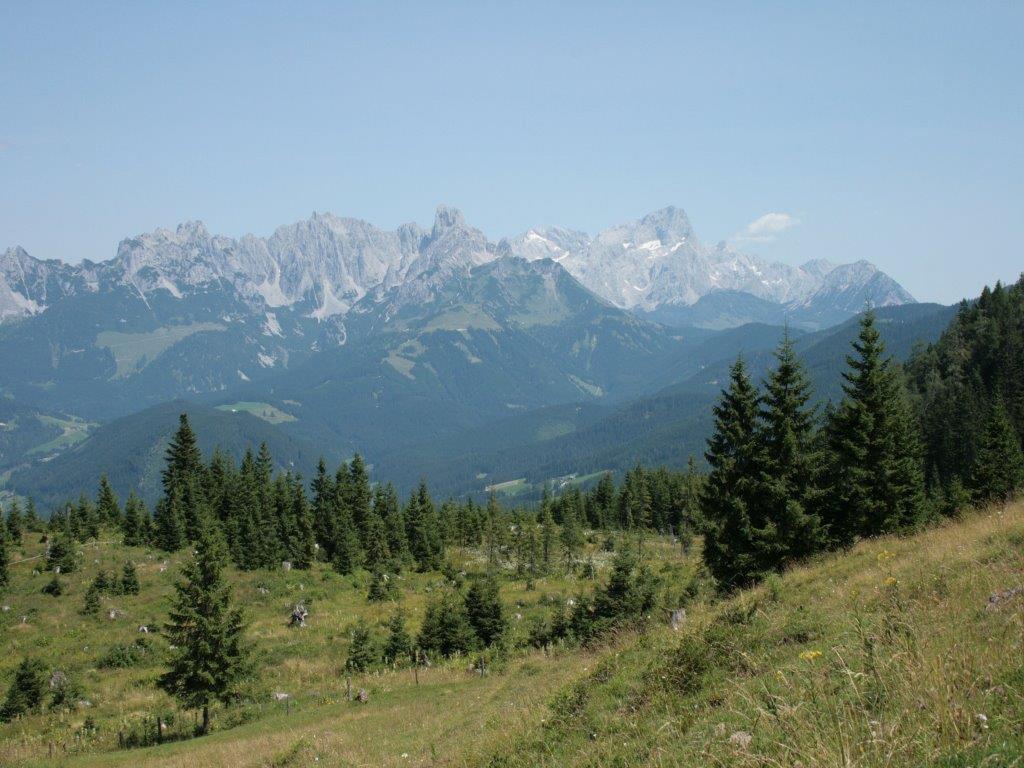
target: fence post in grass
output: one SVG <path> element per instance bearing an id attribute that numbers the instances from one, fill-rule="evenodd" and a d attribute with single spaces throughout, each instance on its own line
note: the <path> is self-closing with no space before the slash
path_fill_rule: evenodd
<path id="1" fill-rule="evenodd" d="M 346 697 L 348 701 L 352 702 L 352 693 L 351 682 L 350 678 L 346 678 Z"/>
<path id="2" fill-rule="evenodd" d="M 156 716 L 156 725 L 157 743 L 162 743 L 163 725 L 162 716 Z"/>

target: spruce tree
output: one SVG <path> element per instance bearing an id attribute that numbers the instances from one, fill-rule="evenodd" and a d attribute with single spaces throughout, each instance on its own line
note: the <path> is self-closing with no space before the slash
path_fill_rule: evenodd
<path id="1" fill-rule="evenodd" d="M 182 413 L 179 418 L 179 428 L 173 436 L 165 453 L 166 466 L 162 473 L 164 500 L 169 508 L 173 499 L 177 496 L 185 538 L 194 538 L 202 515 L 204 499 L 202 498 L 205 470 L 200 449 L 186 413 Z M 158 543 L 161 548 L 168 548 Z M 180 548 L 180 544 L 173 549 Z"/>
<path id="2" fill-rule="evenodd" d="M 7 517 L 7 531 L 10 542 L 17 545 L 21 544 L 24 530 L 26 526 L 23 520 L 19 504 L 16 497 L 12 499 L 9 511 Z"/>
<path id="3" fill-rule="evenodd" d="M 371 634 L 370 629 L 365 620 L 360 619 L 352 629 L 350 635 L 350 643 L 345 666 L 348 671 L 362 673 L 367 671 L 377 664 L 379 657 L 377 646 Z"/>
<path id="4" fill-rule="evenodd" d="M 575 510 L 569 510 L 563 517 L 563 522 L 561 534 L 562 551 L 567 569 L 571 572 L 575 571 L 576 565 L 584 545 L 584 533 L 579 521 L 578 514 Z"/>
<path id="5" fill-rule="evenodd" d="M 322 456 L 318 462 L 317 473 L 312 485 L 313 499 L 312 509 L 314 533 L 321 557 L 328 561 L 332 561 L 334 553 L 333 546 L 336 539 L 334 507 L 335 490 L 332 480 L 327 472 L 326 464 Z"/>
<path id="6" fill-rule="evenodd" d="M 63 533 L 55 536 L 50 543 L 46 563 L 49 570 L 61 573 L 72 573 L 75 569 L 75 551 L 70 535 Z"/>
<path id="7" fill-rule="evenodd" d="M 0 591 L 6 588 L 10 581 L 10 563 L 9 538 L 6 526 L 0 520 Z"/>
<path id="8" fill-rule="evenodd" d="M 175 552 L 184 546 L 186 539 L 186 528 L 183 493 L 180 485 L 172 485 L 170 494 L 157 502 L 153 518 L 153 544 L 158 548 L 166 552 Z"/>
<path id="9" fill-rule="evenodd" d="M 141 546 L 146 542 L 147 524 L 148 515 L 142 502 L 132 490 L 125 504 L 123 523 L 122 521 L 123 541 L 126 546 Z"/>
<path id="10" fill-rule="evenodd" d="M 302 570 L 311 568 L 316 556 L 316 545 L 312 511 L 309 503 L 306 497 L 301 478 L 297 478 L 294 484 L 293 493 L 293 509 L 292 513 L 295 524 L 295 534 L 291 555 L 293 567 Z"/>
<path id="11" fill-rule="evenodd" d="M 388 549 L 387 533 L 384 522 L 375 511 L 371 511 L 367 518 L 365 540 L 365 556 L 366 566 L 371 569 L 384 566 L 390 561 L 390 553 Z"/>
<path id="12" fill-rule="evenodd" d="M 34 500 L 29 496 L 26 509 L 25 520 L 25 530 L 32 532 L 37 532 L 41 531 L 43 527 L 35 506 Z"/>
<path id="13" fill-rule="evenodd" d="M 539 522 L 540 528 L 540 539 L 541 561 L 540 566 L 543 573 L 548 574 L 552 572 L 557 546 L 557 528 L 552 513 L 550 503 L 542 503 Z"/>
<path id="14" fill-rule="evenodd" d="M 492 573 L 475 580 L 467 592 L 465 602 L 467 617 L 481 645 L 488 647 L 500 641 L 509 626 L 503 604 L 500 598 L 499 584 Z"/>
<path id="15" fill-rule="evenodd" d="M 705 455 L 711 469 L 701 496 L 702 514 L 705 520 L 705 536 L 704 559 L 710 571 L 724 590 L 752 583 L 766 573 L 772 565 L 762 561 L 757 541 L 762 532 L 755 529 L 751 516 L 751 510 L 758 500 L 756 494 L 761 447 L 758 432 L 758 413 L 759 397 L 747 373 L 745 364 L 741 357 L 731 368 L 729 385 L 714 408 L 715 428 Z"/>
<path id="16" fill-rule="evenodd" d="M 828 479 L 821 516 L 834 543 L 846 546 L 856 538 L 902 529 L 916 523 L 922 515 L 924 498 L 919 441 L 899 370 L 884 357 L 884 345 L 875 326 L 874 314 L 869 311 L 861 317 L 859 334 L 853 345 L 854 354 L 847 356 L 848 370 L 843 372 L 844 399 L 830 415 L 826 427 L 827 458 L 824 475 Z"/>
<path id="17" fill-rule="evenodd" d="M 762 426 L 759 433 L 761 444 L 759 469 L 754 501 L 750 509 L 753 527 L 762 534 L 754 542 L 759 550 L 757 559 L 778 569 L 817 552 L 824 544 L 824 533 L 817 512 L 820 496 L 817 486 L 821 469 L 816 439 L 814 411 L 809 405 L 811 397 L 810 384 L 787 331 L 776 353 L 777 364 L 765 384 L 761 408 Z"/>
<path id="18" fill-rule="evenodd" d="M 375 493 L 374 506 L 374 513 L 383 520 L 387 542 L 387 546 L 390 556 L 400 563 L 409 560 L 408 540 L 406 530 L 406 523 L 396 489 L 389 483 L 378 486 Z"/>
<path id="19" fill-rule="evenodd" d="M 463 653 L 476 649 L 478 641 L 476 633 L 468 617 L 464 601 L 457 592 L 448 591 L 428 603 L 418 640 L 418 646 L 427 651 L 435 652 L 447 657 L 459 653 Z"/>
<path id="20" fill-rule="evenodd" d="M 116 495 L 110 485 L 106 473 L 101 476 L 97 497 L 96 510 L 100 523 L 119 528 L 122 522 L 120 506 Z"/>
<path id="21" fill-rule="evenodd" d="M 383 652 L 384 660 L 390 664 L 398 664 L 412 659 L 413 649 L 412 639 L 407 630 L 405 624 L 404 614 L 401 610 L 397 610 L 388 621 L 388 635 Z"/>
<path id="22" fill-rule="evenodd" d="M 970 489 L 975 503 L 980 504 L 1010 501 L 1024 484 L 1024 457 L 1019 440 L 1010 422 L 1003 401 L 998 396 L 990 406 L 980 436 L 977 455 L 970 477 Z"/>
<path id="23" fill-rule="evenodd" d="M 140 593 L 140 584 L 136 568 L 131 561 L 126 561 L 123 567 L 120 583 L 120 589 L 121 593 L 129 595 L 136 595 Z"/>
<path id="24" fill-rule="evenodd" d="M 85 592 L 82 613 L 88 616 L 95 616 L 99 614 L 101 607 L 101 601 L 100 599 L 101 591 L 94 581 Z"/>
<path id="25" fill-rule="evenodd" d="M 421 480 L 417 490 L 413 492 L 406 510 L 405 517 L 409 550 L 420 571 L 439 570 L 444 554 L 443 541 L 441 537 L 435 508 L 429 494 L 425 480 Z"/>
<path id="26" fill-rule="evenodd" d="M 168 669 L 159 679 L 159 686 L 188 709 L 203 709 L 202 733 L 209 731 L 209 706 L 216 701 L 227 703 L 235 695 L 238 685 L 250 668 L 249 651 L 243 640 L 245 628 L 241 611 L 232 605 L 230 585 L 224 576 L 225 552 L 219 534 L 208 521 L 201 520 L 197 532 L 194 555 L 185 565 L 178 583 L 166 627 L 167 640 L 174 647 Z"/>
<path id="27" fill-rule="evenodd" d="M 347 496 L 345 500 L 360 538 L 360 544 L 364 549 L 368 549 L 368 531 L 372 500 L 372 493 L 364 461 L 360 455 L 356 452 L 349 466 Z"/>
<path id="28" fill-rule="evenodd" d="M 40 711 L 48 688 L 48 672 L 46 666 L 38 659 L 25 658 L 18 666 L 4 702 L 0 709 L 0 722 L 9 722 L 13 719 L 22 715 Z"/>

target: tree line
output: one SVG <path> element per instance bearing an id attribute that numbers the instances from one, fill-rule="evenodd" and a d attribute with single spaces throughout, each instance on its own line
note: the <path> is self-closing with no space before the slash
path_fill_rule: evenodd
<path id="1" fill-rule="evenodd" d="M 986 289 L 978 301 L 963 303 L 955 320 L 934 345 L 916 350 L 905 369 L 886 355 L 873 312 L 865 312 L 842 375 L 842 399 L 818 412 L 805 369 L 787 333 L 776 352 L 776 364 L 760 387 L 755 385 L 741 357 L 731 368 L 729 381 L 714 409 L 715 427 L 705 455 L 710 469 L 701 497 L 705 562 L 723 590 L 749 585 L 764 576 L 822 551 L 849 546 L 862 537 L 911 530 L 939 517 L 954 515 L 968 505 L 1010 500 L 1024 483 L 1021 437 L 1024 427 L 1024 278 L 1011 288 Z"/>

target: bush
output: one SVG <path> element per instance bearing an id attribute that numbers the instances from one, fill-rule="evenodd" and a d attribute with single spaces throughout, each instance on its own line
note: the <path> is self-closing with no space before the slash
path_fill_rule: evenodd
<path id="1" fill-rule="evenodd" d="M 150 644 L 145 638 L 140 638 L 129 644 L 114 644 L 99 661 L 99 668 L 129 668 L 140 664 L 152 651 Z"/>
<path id="2" fill-rule="evenodd" d="M 474 650 L 478 644 L 478 639 L 467 614 L 465 604 L 458 592 L 450 591 L 428 604 L 419 639 L 419 646 L 425 650 L 449 656 Z"/>
<path id="3" fill-rule="evenodd" d="M 49 582 L 43 587 L 42 592 L 51 596 L 58 597 L 63 594 L 63 584 L 55 574 L 50 582 Z"/>

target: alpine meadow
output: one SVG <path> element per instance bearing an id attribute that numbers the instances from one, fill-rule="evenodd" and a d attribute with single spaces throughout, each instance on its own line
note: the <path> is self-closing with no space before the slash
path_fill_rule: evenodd
<path id="1" fill-rule="evenodd" d="M 1015 244 L 1024 239 L 1022 6 L 822 4 L 571 3 L 523 5 L 298 3 L 13 4 L 0 3 L 0 175 L 0 438 L 0 766 L 600 768 L 1024 768 L 1024 275 Z"/>

